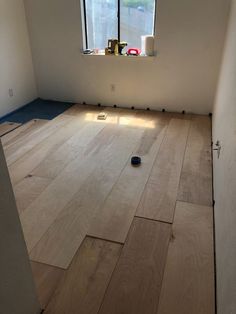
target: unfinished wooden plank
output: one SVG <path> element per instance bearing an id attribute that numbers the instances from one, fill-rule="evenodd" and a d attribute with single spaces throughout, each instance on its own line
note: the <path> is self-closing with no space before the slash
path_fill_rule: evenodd
<path id="1" fill-rule="evenodd" d="M 58 130 L 49 136 L 43 141 L 36 145 L 26 154 L 21 157 L 15 162 L 9 166 L 9 170 L 11 178 L 12 183 L 14 184 L 20 181 L 26 176 L 31 173 L 31 171 L 37 167 L 50 153 L 55 151 L 62 145 L 71 137 L 72 137 L 74 133 L 78 132 L 84 127 L 86 123 L 84 120 L 84 114 L 80 114 L 82 115 L 75 118 L 71 117 L 68 123 L 57 129 Z"/>
<path id="2" fill-rule="evenodd" d="M 17 128 L 21 125 L 21 123 L 7 122 L 3 122 L 5 123 L 1 123 L 0 126 L 0 137 L 1 137 L 9 132 L 10 132 Z"/>
<path id="3" fill-rule="evenodd" d="M 146 183 L 149 177 L 153 165 L 166 131 L 166 120 L 159 119 L 156 124 L 155 128 L 147 128 L 132 155 L 139 155 L 142 159 L 142 163 L 140 167 L 132 167 L 129 160 L 119 179 L 113 188 L 106 201 L 99 211 L 99 215 L 96 216 L 93 221 L 88 234 L 97 237 L 123 243 L 125 240 L 127 235 L 138 205 Z"/>
<path id="4" fill-rule="evenodd" d="M 57 131 L 58 127 L 59 128 L 70 121 L 71 121 L 72 117 L 65 115 L 61 115 L 56 118 L 50 121 L 41 128 L 27 134 L 19 139 L 19 140 L 9 147 L 6 148 L 4 152 L 7 160 L 8 165 L 9 165 L 13 164 L 16 160 L 20 158 L 28 152 L 35 146 L 42 142 L 43 141 L 52 134 Z"/>
<path id="5" fill-rule="evenodd" d="M 178 200 L 202 205 L 211 206 L 212 204 L 212 173 L 211 140 L 211 121 L 210 117 L 206 116 L 194 116 L 191 125 L 183 166 L 178 194 Z"/>
<path id="6" fill-rule="evenodd" d="M 31 266 L 37 293 L 42 309 L 45 309 L 48 304 L 58 285 L 64 273 L 64 270 L 44 264 L 33 262 L 31 262 Z"/>
<path id="7" fill-rule="evenodd" d="M 104 294 L 120 254 L 122 245 L 97 239 L 89 238 L 87 237 L 74 258 L 68 270 L 67 270 L 45 312 L 45 314 L 53 313 L 62 314 L 68 313 L 73 314 L 81 313 L 79 314 L 94 314 L 98 313 Z"/>
<path id="8" fill-rule="evenodd" d="M 120 135 L 115 138 L 108 148 L 103 148 L 106 157 L 96 158 L 97 165 L 82 185 L 79 191 L 74 195 L 72 200 L 68 204 L 59 214 L 53 223 L 30 253 L 31 259 L 64 268 L 67 268 L 87 233 L 93 218 L 100 215 L 100 208 L 103 204 L 109 193 L 118 179 L 121 172 L 130 158 L 130 153 L 142 136 L 143 129 L 136 129 L 123 128 L 119 131 Z M 94 142 L 90 149 L 98 150 Z M 112 133 L 109 127 L 107 136 Z M 102 144 L 101 139 L 98 143 Z M 100 135 L 100 138 L 104 137 Z"/>
<path id="9" fill-rule="evenodd" d="M 87 113 L 85 119 L 87 123 L 80 131 L 75 133 L 72 137 L 56 150 L 44 159 L 31 173 L 32 174 L 37 176 L 41 176 L 49 178 L 54 178 L 63 170 L 65 166 L 71 162 L 76 158 L 80 158 L 84 153 L 88 145 L 92 140 L 96 139 L 97 142 L 92 142 L 93 147 L 94 146 L 101 142 L 96 137 L 101 130 L 109 123 L 115 124 L 116 119 L 119 115 L 119 110 L 116 111 L 112 110 L 105 110 L 108 114 L 107 120 L 102 123 L 98 123 L 96 111 Z M 113 135 L 115 133 L 111 131 L 107 136 Z"/>
<path id="10" fill-rule="evenodd" d="M 130 230 L 129 235 L 124 247 L 108 288 L 102 305 L 99 314 L 118 314 L 122 313 L 133 314 L 156 314 L 157 312 L 159 298 L 166 259 L 171 232 L 171 225 L 141 218 L 135 218 Z M 177 313 L 173 311 L 172 313 Z"/>
<path id="11" fill-rule="evenodd" d="M 174 213 L 175 205 L 177 198 L 178 188 L 185 150 L 189 129 L 190 122 L 188 120 L 172 119 L 170 123 L 164 140 L 162 144 L 156 160 L 152 169 L 150 177 L 146 186 L 136 213 L 137 216 L 168 222 L 172 222 Z"/>
<path id="12" fill-rule="evenodd" d="M 171 314 L 175 313 L 186 314 L 215 314 L 214 303 L 214 263 L 213 240 L 213 209 L 210 207 L 196 205 L 187 203 L 177 202 L 176 210 L 173 227 L 173 233 L 172 240 L 169 246 L 167 260 L 160 298 L 158 314 Z"/>
<path id="13" fill-rule="evenodd" d="M 97 122 L 98 107 L 92 111 L 82 111 L 75 116 L 77 117 L 71 117 L 70 121 L 64 125 L 55 132 L 48 137 L 42 142 L 37 145 L 32 149 L 25 155 L 20 158 L 12 165 L 9 168 L 12 184 L 16 183 L 23 179 L 26 175 L 30 174 L 34 174 L 37 176 L 43 176 L 48 177 L 48 175 L 40 172 L 42 170 L 37 168 L 36 172 L 31 171 L 38 166 L 46 160 L 48 156 L 55 157 L 50 155 L 52 152 L 54 155 L 59 147 L 60 149 L 59 153 L 61 153 L 61 149 L 66 149 L 68 147 L 61 147 L 67 140 L 71 138 L 70 144 L 74 144 L 76 138 L 78 144 L 78 138 L 82 145 L 90 139 L 86 137 L 84 139 L 83 137 L 88 128 L 87 116 L 93 119 L 89 122 L 93 125 L 93 132 L 91 132 L 90 137 L 102 130 L 106 124 L 100 124 L 95 126 L 94 120 Z M 62 166 L 60 165 L 56 164 L 49 169 L 46 161 L 47 170 L 51 173 L 55 167 Z M 63 164 L 65 165 L 68 163 L 66 157 Z M 70 157 L 69 150 L 67 155 L 70 162 Z M 64 150 L 62 155 L 65 155 L 66 150 Z M 85 133 L 83 130 L 84 126 L 86 128 Z M 82 132 L 80 136 L 79 132 Z M 63 167 L 59 169 L 63 170 Z M 73 137 L 74 133 L 76 135 Z"/>
<path id="14" fill-rule="evenodd" d="M 32 133 L 35 130 L 46 124 L 49 121 L 47 120 L 39 119 L 35 119 L 26 123 L 15 129 L 9 133 L 3 136 L 1 139 L 5 149 L 11 145 L 19 139 L 19 138 L 28 133 Z"/>
<path id="15" fill-rule="evenodd" d="M 20 214 L 41 194 L 51 182 L 51 180 L 47 178 L 32 176 L 27 176 L 21 181 L 16 185 L 13 188 L 17 206 L 17 208 Z"/>
<path id="16" fill-rule="evenodd" d="M 114 139 L 119 138 L 119 132 L 114 128 L 104 129 L 98 135 L 96 141 L 95 139 L 96 145 L 89 144 L 83 155 L 71 162 L 52 182 L 46 189 L 21 215 L 21 220 L 26 240 L 27 245 L 29 252 L 33 248 L 61 211 L 71 200 L 80 189 L 87 177 L 92 173 L 94 169 L 102 165 L 106 165 L 107 161 L 111 159 L 114 164 L 122 162 L 118 159 L 114 158 L 114 153 L 118 150 L 113 147 L 110 148 L 110 137 L 113 137 L 112 132 L 118 133 Z M 121 131 L 126 129 L 118 127 Z M 104 132 L 107 136 L 102 136 Z M 123 136 L 122 142 L 124 142 L 124 138 Z M 122 139 L 118 139 L 120 143 Z"/>

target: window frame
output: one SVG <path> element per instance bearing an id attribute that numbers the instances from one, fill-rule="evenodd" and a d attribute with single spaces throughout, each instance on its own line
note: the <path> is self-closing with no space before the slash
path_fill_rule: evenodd
<path id="1" fill-rule="evenodd" d="M 84 49 L 88 49 L 88 29 L 87 25 L 86 6 L 86 0 L 82 0 L 82 4 L 83 8 L 82 7 L 83 15 L 83 46 L 86 48 Z M 118 4 L 117 15 L 118 38 L 117 38 L 120 43 L 120 32 L 121 32 L 120 28 L 121 24 L 120 8 L 120 1 L 122 0 L 117 0 Z M 155 7 L 154 12 L 153 31 L 153 36 L 155 37 L 156 28 L 156 24 L 157 6 L 157 1 L 159 0 L 154 0 Z"/>

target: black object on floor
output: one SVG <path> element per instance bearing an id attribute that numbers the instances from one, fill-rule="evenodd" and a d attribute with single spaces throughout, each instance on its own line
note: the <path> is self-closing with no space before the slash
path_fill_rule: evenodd
<path id="1" fill-rule="evenodd" d="M 139 166 L 141 163 L 141 158 L 137 156 L 133 156 L 131 159 L 131 164 L 134 166 Z"/>

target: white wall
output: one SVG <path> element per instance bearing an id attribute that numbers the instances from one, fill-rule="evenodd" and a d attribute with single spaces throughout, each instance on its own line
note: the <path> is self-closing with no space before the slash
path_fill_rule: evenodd
<path id="1" fill-rule="evenodd" d="M 23 0 L 0 0 L 0 117 L 37 98 L 37 94 L 33 69 L 31 52 L 27 27 Z M 9 98 L 9 89 L 13 89 L 14 96 Z"/>
<path id="2" fill-rule="evenodd" d="M 214 179 L 215 203 L 216 243 L 217 277 L 218 303 L 218 314 L 232 314 L 236 313 L 236 0 L 232 0 L 232 5 L 231 16 L 222 67 L 218 90 L 216 100 L 213 116 L 213 141 L 220 140 L 222 147 L 220 159 L 214 153 Z"/>
<path id="3" fill-rule="evenodd" d="M 0 141 L 0 253 L 1 251 L 0 260 L 0 314 L 36 314 L 40 313 L 40 307 L 36 297 L 36 294 L 31 271 L 29 259 L 17 210 L 13 192 L 2 147 L 1 140 Z"/>
<path id="4" fill-rule="evenodd" d="M 171 111 L 185 110 L 200 113 L 209 113 L 212 109 L 214 99 L 228 13 L 229 0 L 158 0 L 158 13 L 156 31 L 159 35 L 155 45 L 158 50 L 158 57 L 148 59 L 123 59 L 115 57 L 81 56 L 80 51 L 82 44 L 82 36 L 80 6 L 80 0 L 25 0 L 30 31 L 35 66 L 40 97 L 52 99 L 78 102 L 83 101 L 95 104 L 99 102 L 108 105 L 117 104 L 125 106 L 133 105 L 138 108 L 149 107 L 157 109 L 164 107 Z M 112 92 L 110 87 L 111 83 L 116 84 L 116 91 Z"/>

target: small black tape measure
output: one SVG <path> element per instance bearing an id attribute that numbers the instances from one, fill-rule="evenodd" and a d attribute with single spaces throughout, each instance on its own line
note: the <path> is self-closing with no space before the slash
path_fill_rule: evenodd
<path id="1" fill-rule="evenodd" d="M 133 166 L 137 166 L 141 164 L 141 158 L 137 156 L 133 156 L 131 159 L 131 163 Z"/>

